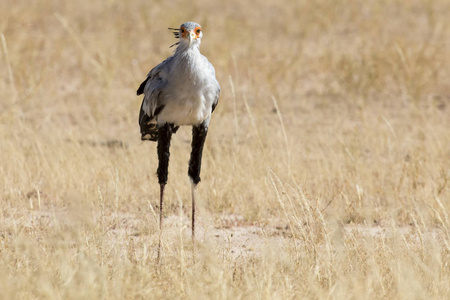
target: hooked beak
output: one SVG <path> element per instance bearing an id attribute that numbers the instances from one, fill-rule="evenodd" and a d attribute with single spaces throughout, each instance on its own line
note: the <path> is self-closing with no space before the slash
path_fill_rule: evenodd
<path id="1" fill-rule="evenodd" d="M 189 45 L 190 47 L 192 43 L 196 38 L 194 31 L 189 31 L 188 36 Z"/>

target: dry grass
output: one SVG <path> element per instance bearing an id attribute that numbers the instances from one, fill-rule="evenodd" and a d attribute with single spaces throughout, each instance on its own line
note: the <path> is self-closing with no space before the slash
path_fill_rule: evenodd
<path id="1" fill-rule="evenodd" d="M 4 1 L 0 1 L 0 200 L 0 299 L 123 299 L 127 298 L 300 299 L 445 299 L 450 297 L 450 186 L 450 66 L 447 61 L 450 53 L 450 3 L 445 0 L 346 1 L 342 0 L 231 2 L 185 1 Z M 192 19 L 204 25 L 203 51 L 215 66 L 223 94 L 212 120 L 204 156 L 199 208 L 200 231 L 197 264 L 193 264 L 188 225 L 190 202 L 187 172 L 191 129 L 181 128 L 173 140 L 168 190 L 166 231 L 163 237 L 165 256 L 159 269 L 156 265 L 158 184 L 155 174 L 157 161 L 154 143 L 140 143 L 137 122 L 140 100 L 134 93 L 147 71 L 171 53 L 172 36 L 166 28 L 175 26 Z"/>

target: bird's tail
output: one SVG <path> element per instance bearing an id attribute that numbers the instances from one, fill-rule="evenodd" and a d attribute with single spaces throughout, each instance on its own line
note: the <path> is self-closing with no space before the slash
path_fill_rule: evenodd
<path id="1" fill-rule="evenodd" d="M 139 122 L 141 135 L 141 140 L 157 141 L 158 139 L 158 126 L 156 117 L 151 117 L 147 115 L 143 109 L 143 107 L 144 101 L 141 106 L 139 118 Z M 176 133 L 179 127 L 180 126 L 176 126 L 173 124 L 169 124 L 170 126 L 171 133 Z M 163 106 L 161 106 L 155 111 L 155 115 L 156 115 L 164 108 L 164 104 Z"/>
<path id="2" fill-rule="evenodd" d="M 150 118 L 144 111 L 141 104 L 140 114 L 139 117 L 139 121 L 141 136 L 141 140 L 145 141 L 143 140 L 157 141 L 158 135 L 158 127 L 155 118 Z"/>
<path id="3" fill-rule="evenodd" d="M 153 123 L 149 123 L 141 125 L 141 140 L 157 141 L 158 137 L 158 129 L 157 124 Z"/>

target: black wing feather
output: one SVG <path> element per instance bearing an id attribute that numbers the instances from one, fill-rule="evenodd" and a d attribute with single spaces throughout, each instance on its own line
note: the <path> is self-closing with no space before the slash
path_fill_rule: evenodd
<path id="1" fill-rule="evenodd" d="M 211 113 L 214 112 L 215 109 L 218 103 L 218 101 L 212 104 L 212 109 Z"/>
<path id="2" fill-rule="evenodd" d="M 138 89 L 137 92 L 137 94 L 138 96 L 144 93 L 144 91 L 146 84 L 150 77 L 147 77 L 141 84 Z"/>

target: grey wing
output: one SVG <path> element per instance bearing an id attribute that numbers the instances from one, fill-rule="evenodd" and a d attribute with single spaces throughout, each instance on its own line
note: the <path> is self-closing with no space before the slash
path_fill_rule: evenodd
<path id="1" fill-rule="evenodd" d="M 220 90 L 220 86 L 218 84 L 218 89 L 217 89 L 214 101 L 213 101 L 211 113 L 214 112 L 215 109 L 218 103 L 221 89 Z"/>
<path id="2" fill-rule="evenodd" d="M 221 90 L 220 86 L 215 76 L 215 70 L 212 64 L 210 62 L 209 64 L 209 68 L 212 78 L 214 79 L 213 82 L 214 87 L 215 91 L 214 99 L 212 105 L 212 109 L 211 113 L 214 112 L 215 109 L 218 103 Z"/>
<path id="3" fill-rule="evenodd" d="M 141 83 L 140 87 L 138 88 L 137 93 L 139 95 L 143 93 L 144 97 L 141 107 L 139 119 L 139 124 L 142 126 L 143 123 L 147 123 L 154 120 L 154 119 L 161 111 L 164 107 L 165 103 L 164 102 L 164 90 L 167 84 L 167 77 L 168 69 L 170 69 L 172 62 L 172 56 L 167 59 L 158 65 L 149 72 L 145 81 Z"/>

